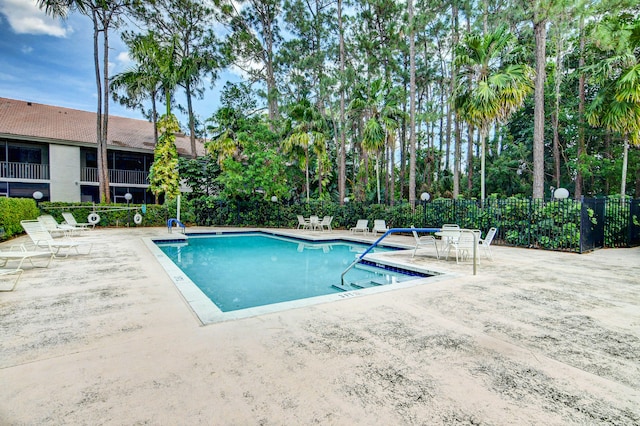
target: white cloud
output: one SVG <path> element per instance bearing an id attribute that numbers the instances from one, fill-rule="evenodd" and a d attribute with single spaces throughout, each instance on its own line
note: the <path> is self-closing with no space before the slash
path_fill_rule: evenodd
<path id="1" fill-rule="evenodd" d="M 117 56 L 117 61 L 124 65 L 131 63 L 132 63 L 132 61 L 130 57 L 128 52 L 124 51 L 125 52 L 120 52 Z"/>
<path id="2" fill-rule="evenodd" d="M 18 34 L 25 34 L 48 35 L 56 37 L 67 37 L 73 30 L 69 25 L 63 25 L 63 21 L 48 16 L 44 11 L 39 9 L 34 1 L 20 0 L 0 0 L 0 13 L 4 14 L 14 32 Z"/>
<path id="3" fill-rule="evenodd" d="M 22 53 L 27 54 L 29 54 L 34 51 L 33 47 L 24 45 L 21 49 Z"/>

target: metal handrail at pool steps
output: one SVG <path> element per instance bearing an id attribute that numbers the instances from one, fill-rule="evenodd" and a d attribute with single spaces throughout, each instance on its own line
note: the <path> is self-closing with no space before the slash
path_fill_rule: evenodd
<path id="1" fill-rule="evenodd" d="M 441 232 L 441 228 L 392 228 L 388 230 L 351 263 L 341 274 L 341 282 L 340 287 L 345 289 L 344 276 L 370 252 L 374 248 L 384 239 L 389 235 L 396 233 L 410 233 L 412 232 L 429 233 Z M 473 275 L 476 275 L 477 271 L 477 251 L 478 237 L 471 229 L 460 229 L 460 233 L 469 233 L 473 235 Z"/>

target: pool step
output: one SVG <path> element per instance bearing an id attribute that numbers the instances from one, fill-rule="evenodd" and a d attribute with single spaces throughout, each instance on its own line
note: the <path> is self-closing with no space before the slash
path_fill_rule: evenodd
<path id="1" fill-rule="evenodd" d="M 360 288 L 367 288 L 386 284 L 385 280 L 381 278 L 375 278 L 373 279 L 369 278 L 365 278 L 367 279 L 363 279 L 348 283 L 353 287 Z"/>

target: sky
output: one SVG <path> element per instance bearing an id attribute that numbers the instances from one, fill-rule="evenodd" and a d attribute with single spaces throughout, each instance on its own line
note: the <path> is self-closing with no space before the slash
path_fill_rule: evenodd
<path id="1" fill-rule="evenodd" d="M 90 18 L 76 13 L 70 14 L 66 20 L 54 19 L 48 16 L 36 6 L 36 0 L 0 0 L 0 97 L 15 99 L 88 111 L 97 111 L 97 92 L 93 56 L 93 26 Z M 240 76 L 224 71 L 212 90 L 207 90 L 203 100 L 194 100 L 194 110 L 201 120 L 210 117 L 219 106 L 219 94 L 226 81 L 239 81 Z M 126 47 L 118 34 L 111 32 L 110 37 L 110 77 L 134 65 L 130 59 Z M 140 111 L 128 109 L 111 100 L 109 114 L 132 118 L 145 119 Z M 187 121 L 186 117 L 174 111 L 185 129 Z M 164 110 L 164 105 L 159 105 L 160 110 Z M 178 102 L 183 101 L 178 94 Z"/>

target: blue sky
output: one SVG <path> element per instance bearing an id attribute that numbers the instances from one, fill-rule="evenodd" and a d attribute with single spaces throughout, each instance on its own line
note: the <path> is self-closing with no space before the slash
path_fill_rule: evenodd
<path id="1" fill-rule="evenodd" d="M 95 112 L 97 100 L 93 59 L 93 30 L 90 17 L 74 13 L 65 20 L 52 19 L 37 8 L 35 0 L 0 0 L 0 97 L 16 99 Z M 204 99 L 194 101 L 194 109 L 201 120 L 210 117 L 218 106 L 219 92 L 227 80 L 238 81 L 237 75 L 226 72 L 216 82 L 215 89 L 206 91 Z M 123 71 L 133 65 L 129 59 L 126 48 L 119 35 L 113 32 L 110 36 L 110 76 Z M 144 119 L 138 110 L 130 110 L 111 101 L 109 114 L 134 118 Z M 186 118 L 178 114 L 181 124 L 186 128 Z"/>

